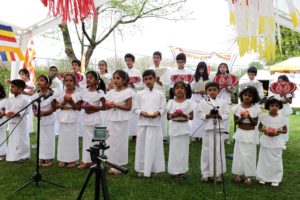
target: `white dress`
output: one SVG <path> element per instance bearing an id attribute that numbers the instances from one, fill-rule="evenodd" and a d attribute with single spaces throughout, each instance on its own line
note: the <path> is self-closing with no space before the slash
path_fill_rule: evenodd
<path id="1" fill-rule="evenodd" d="M 170 135 L 169 157 L 168 162 L 168 173 L 176 175 L 177 174 L 183 174 L 187 172 L 189 168 L 188 169 L 189 159 L 189 143 L 190 127 L 188 121 L 184 122 L 177 122 L 172 120 L 170 123 L 169 135 Z M 181 109 L 184 114 L 188 114 L 192 112 L 194 107 L 192 100 L 186 100 L 180 104 L 174 100 L 169 100 L 167 107 L 167 112 L 171 114 L 175 112 L 177 109 Z"/>
<path id="2" fill-rule="evenodd" d="M 259 156 L 257 166 L 257 180 L 268 182 L 275 182 L 279 183 L 282 181 L 283 173 L 282 150 L 284 143 L 280 136 L 276 136 L 270 137 L 271 136 L 262 135 L 260 139 L 260 145 Z M 263 114 L 265 115 L 260 116 L 260 121 L 264 128 L 272 128 L 279 129 L 287 125 L 287 122 L 285 117 L 278 115 L 275 118 L 267 114 Z"/>
<path id="3" fill-rule="evenodd" d="M 130 69 L 128 67 L 123 70 L 128 74 L 129 78 L 132 77 L 138 77 L 142 80 L 140 82 L 136 83 L 134 83 L 135 88 L 131 88 L 135 93 L 142 89 L 143 88 L 142 75 L 140 71 L 134 67 Z M 137 132 L 137 124 L 136 126 L 137 117 L 132 111 L 131 113 L 131 117 L 129 121 L 129 136 L 136 136 Z M 134 102 L 133 103 L 134 105 Z"/>
<path id="4" fill-rule="evenodd" d="M 217 97 L 221 99 L 229 106 L 231 103 L 231 93 L 229 92 L 224 88 L 222 88 L 219 93 Z M 225 120 L 224 121 L 224 132 L 228 133 L 229 134 L 224 134 L 224 139 L 229 139 L 230 122 L 230 118 L 229 118 Z"/>
<path id="5" fill-rule="evenodd" d="M 54 127 L 55 121 L 55 117 L 53 113 L 47 116 L 42 116 L 40 122 L 40 144 L 39 159 L 46 160 L 55 158 L 55 131 Z M 55 94 L 44 100 L 42 98 L 41 107 L 41 111 L 47 111 L 51 109 L 52 108 L 51 104 L 52 102 L 55 98 Z M 38 98 L 39 97 L 39 93 L 35 93 L 32 97 L 34 98 Z M 37 106 L 37 103 L 34 104 Z"/>
<path id="6" fill-rule="evenodd" d="M 143 90 L 138 92 L 135 99 L 134 113 L 138 116 L 137 127 L 137 136 L 135 158 L 135 169 L 137 172 L 144 173 L 144 176 L 149 177 L 151 176 L 151 172 L 156 173 L 165 171 L 165 165 L 163 143 L 163 138 L 161 126 L 161 116 L 164 116 L 166 109 L 166 102 L 165 95 L 159 91 L 154 89 L 150 91 L 148 87 Z M 140 115 L 141 111 L 146 112 L 150 112 L 152 113 L 157 111 L 161 114 L 155 118 L 147 118 Z"/>
<path id="7" fill-rule="evenodd" d="M 210 113 L 210 112 L 213 107 L 210 101 L 203 100 L 198 104 L 196 116 L 203 120 L 205 124 L 205 132 L 203 135 L 202 139 L 201 162 L 201 173 L 203 177 L 213 177 L 214 161 L 214 120 L 211 118 L 206 120 L 206 115 Z M 229 117 L 229 111 L 228 104 L 222 100 L 218 98 L 214 99 L 216 100 L 212 100 L 215 105 L 219 107 L 219 113 L 223 119 L 218 120 L 217 126 L 216 139 L 216 153 L 217 151 L 216 160 L 216 176 L 220 176 L 221 174 L 226 172 L 225 148 L 224 147 L 224 134 L 221 133 L 225 130 L 224 120 L 225 122 Z M 219 129 L 220 126 L 220 131 Z"/>
<path id="8" fill-rule="evenodd" d="M 3 124 L 0 128 L 0 156 L 6 155 L 7 144 L 5 143 L 8 143 L 4 140 L 6 140 L 6 130 L 7 124 Z M 5 107 L 7 100 L 8 99 L 1 99 L 0 102 L 0 113 L 3 112 L 5 112 Z M 0 117 L 0 124 L 6 120 L 6 118 L 4 115 L 1 119 Z"/>
<path id="9" fill-rule="evenodd" d="M 101 113 L 103 111 L 99 111 L 89 114 L 83 112 L 82 120 L 83 126 L 83 131 L 82 152 L 82 162 L 85 163 L 90 163 L 91 161 L 90 153 L 86 150 L 89 149 L 94 145 L 98 143 L 92 143 L 93 136 L 93 132 L 95 128 L 95 127 L 99 127 L 103 126 L 100 112 Z M 104 91 L 100 90 L 91 92 L 86 88 L 81 91 L 81 99 L 85 102 L 89 103 L 91 105 L 96 106 L 100 106 L 102 105 L 100 99 L 105 97 L 104 96 Z"/>
<path id="10" fill-rule="evenodd" d="M 202 138 L 204 131 L 204 122 L 203 120 L 198 118 L 199 117 L 194 117 L 193 120 L 189 121 L 191 128 L 191 137 L 196 138 Z M 199 106 L 200 101 L 202 101 L 204 95 L 200 94 L 192 94 L 191 101 L 194 102 L 194 109 L 192 110 L 196 111 L 197 109 L 198 104 Z M 201 76 L 198 82 L 195 82 L 195 79 L 191 84 L 192 91 L 194 89 L 199 82 L 203 82 Z"/>
<path id="11" fill-rule="evenodd" d="M 28 123 L 27 127 L 28 129 L 28 133 L 34 132 L 32 131 L 34 130 L 33 127 L 34 127 L 33 124 L 33 117 L 32 106 L 31 106 L 27 109 L 29 109 L 28 111 L 28 115 L 25 117 L 27 117 Z M 34 83 L 30 80 L 27 83 L 26 81 L 26 86 L 31 87 L 29 88 L 25 88 L 24 90 L 25 92 L 29 92 L 32 88 L 36 89 L 36 87 Z M 33 100 L 33 97 L 29 95 L 24 95 L 28 97 L 29 101 Z"/>
<path id="12" fill-rule="evenodd" d="M 109 135 L 107 143 L 110 147 L 106 152 L 107 157 L 110 162 L 120 165 L 126 165 L 128 162 L 128 148 L 129 126 L 129 121 L 131 117 L 132 113 L 130 111 L 126 111 L 112 108 L 106 111 L 107 116 L 105 117 L 108 119 Z M 105 96 L 106 102 L 114 102 L 119 105 L 125 105 L 126 99 L 133 98 L 135 94 L 132 89 L 127 88 L 121 91 L 116 91 L 115 89 L 111 89 Z"/>
<path id="13" fill-rule="evenodd" d="M 60 121 L 59 128 L 60 128 L 59 133 L 58 145 L 57 154 L 57 159 L 62 162 L 68 162 L 66 163 L 78 161 L 79 157 L 79 151 L 78 130 L 78 123 L 80 122 L 78 119 L 78 111 L 71 109 L 69 110 L 61 110 L 59 113 L 59 123 Z M 72 93 L 72 98 L 75 104 L 76 103 L 80 100 L 80 94 L 76 91 Z M 65 92 L 64 92 L 57 96 L 57 98 L 58 102 L 62 102 L 65 94 Z M 65 107 L 72 107 L 68 104 L 66 104 Z"/>
<path id="14" fill-rule="evenodd" d="M 55 77 L 52 81 L 52 83 L 50 87 L 54 92 L 56 94 L 61 94 L 59 93 L 63 92 L 63 84 L 61 80 L 57 77 Z M 59 135 L 59 116 L 58 118 L 60 110 L 56 110 L 53 114 L 54 114 L 55 122 L 55 135 Z"/>
<path id="15" fill-rule="evenodd" d="M 12 131 L 14 132 L 10 135 L 7 147 L 6 161 L 17 161 L 21 159 L 26 159 L 30 157 L 30 142 L 29 135 L 27 131 L 28 119 L 27 121 L 26 115 L 28 114 L 29 108 L 26 108 L 28 109 L 21 112 L 19 117 L 16 117 L 10 120 L 9 125 L 9 135 Z M 17 96 L 13 96 L 6 101 L 6 106 L 5 108 L 6 112 L 12 112 L 16 113 L 29 104 L 29 100 L 27 96 L 21 94 Z M 22 120 L 21 119 L 23 115 L 25 115 Z"/>
<path id="16" fill-rule="evenodd" d="M 238 175 L 244 175 L 247 177 L 256 176 L 256 147 L 259 142 L 259 135 L 258 131 L 254 128 L 253 130 L 245 130 L 238 128 L 237 129 L 233 137 L 235 140 L 233 159 L 232 168 L 232 173 Z M 240 118 L 242 112 L 247 111 L 249 112 L 252 118 L 258 118 L 260 110 L 259 106 L 254 105 L 249 108 L 244 108 L 240 105 L 236 105 L 232 107 L 232 111 L 234 115 Z M 250 119 L 244 119 L 242 123 L 250 123 Z"/>

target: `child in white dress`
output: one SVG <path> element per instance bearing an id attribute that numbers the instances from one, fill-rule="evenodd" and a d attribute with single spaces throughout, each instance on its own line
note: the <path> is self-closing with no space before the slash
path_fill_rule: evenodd
<path id="1" fill-rule="evenodd" d="M 59 127 L 59 135 L 57 153 L 57 159 L 60 161 L 58 167 L 64 167 L 71 168 L 76 167 L 76 162 L 79 158 L 79 152 L 78 129 L 78 112 L 81 108 L 81 103 L 80 105 L 81 99 L 79 93 L 75 91 L 76 82 L 76 78 L 72 73 L 67 73 L 64 77 L 63 82 L 65 90 L 62 94 L 57 97 L 56 107 L 62 109 L 59 113 L 59 118 L 60 122 Z"/>
<path id="2" fill-rule="evenodd" d="M 240 92 L 240 96 L 241 104 L 233 106 L 232 111 L 234 115 L 234 120 L 238 127 L 233 137 L 235 140 L 233 159 L 232 168 L 232 173 L 236 175 L 234 181 L 240 183 L 244 178 L 244 182 L 247 186 L 252 184 L 251 177 L 256 177 L 256 147 L 259 142 L 259 134 L 256 127 L 258 121 L 258 117 L 260 109 L 256 104 L 259 100 L 259 95 L 257 90 L 253 87 L 249 86 Z"/>
<path id="3" fill-rule="evenodd" d="M 30 155 L 30 144 L 29 135 L 27 131 L 27 127 L 28 123 L 26 116 L 28 113 L 28 108 L 19 113 L 19 114 L 9 121 L 9 134 L 11 134 L 8 141 L 6 159 L 8 161 L 17 161 L 22 162 L 25 160 L 29 159 Z M 22 94 L 25 87 L 25 82 L 20 79 L 16 79 L 11 81 L 10 88 L 10 92 L 14 95 L 10 98 L 9 98 L 6 104 L 5 109 L 6 116 L 10 118 L 16 113 L 29 104 L 29 100 L 26 96 Z"/>
<path id="4" fill-rule="evenodd" d="M 256 177 L 260 184 L 264 184 L 270 181 L 272 186 L 278 186 L 282 180 L 283 174 L 282 149 L 283 149 L 284 143 L 280 136 L 282 134 L 286 134 L 287 130 L 287 121 L 285 117 L 279 114 L 279 110 L 283 108 L 282 102 L 276 99 L 271 97 L 267 101 L 265 105 L 265 109 L 269 110 L 269 113 L 264 115 L 260 116 L 259 121 L 259 131 L 263 133 L 260 139 L 260 148 L 258 161 L 257 168 L 257 173 Z"/>
<path id="5" fill-rule="evenodd" d="M 128 80 L 128 76 L 126 72 L 122 70 L 116 70 L 113 75 L 113 83 L 115 88 L 110 90 L 105 97 L 106 101 L 107 115 L 109 131 L 109 136 L 107 142 L 107 144 L 111 147 L 107 150 L 106 154 L 110 162 L 120 165 L 126 165 L 128 162 L 128 148 L 129 126 L 129 121 L 131 117 L 132 99 L 136 93 L 131 89 L 127 88 Z M 115 175 L 122 173 L 114 168 L 110 168 L 108 172 Z"/>
<path id="6" fill-rule="evenodd" d="M 202 181 L 206 182 L 215 178 L 217 182 L 222 182 L 221 175 L 226 172 L 225 147 L 224 149 L 223 137 L 224 137 L 223 133 L 225 129 L 225 122 L 229 117 L 229 111 L 228 104 L 221 99 L 216 97 L 220 90 L 219 84 L 215 82 L 208 82 L 205 87 L 207 94 L 210 97 L 207 99 L 203 99 L 199 104 L 198 109 L 196 114 L 200 119 L 204 120 L 205 126 L 205 132 L 202 138 L 201 163 L 201 167 Z M 216 118 L 217 122 L 216 127 L 217 131 L 214 133 L 214 118 Z M 214 177 L 214 163 L 216 166 L 216 177 Z M 214 144 L 214 134 L 216 133 L 216 144 Z M 216 145 L 216 155 L 214 155 L 214 145 Z M 215 106 L 217 108 L 217 110 L 214 110 Z M 216 163 L 213 162 L 216 160 Z"/>
<path id="7" fill-rule="evenodd" d="M 55 157 L 55 118 L 53 112 L 55 111 L 54 98 L 55 100 L 54 94 L 46 99 L 42 99 L 41 104 L 41 109 L 40 118 L 41 116 L 40 125 L 40 142 L 39 161 L 39 165 L 45 167 L 50 166 L 53 164 L 53 160 Z M 39 75 L 37 86 L 38 84 L 38 91 L 37 93 L 33 95 L 33 99 L 35 99 L 42 95 L 48 94 L 49 92 L 53 92 L 50 88 L 50 84 L 51 86 L 52 82 L 51 78 L 47 75 L 41 75 L 40 77 Z M 36 103 L 32 106 L 33 110 L 33 114 L 37 117 L 37 103 Z"/>
<path id="8" fill-rule="evenodd" d="M 175 82 L 173 90 L 175 94 L 175 98 L 169 101 L 167 107 L 167 114 L 168 120 L 171 120 L 170 125 L 169 131 L 170 139 L 169 156 L 168 165 L 168 173 L 175 176 L 180 179 L 186 179 L 186 174 L 189 168 L 188 166 L 189 162 L 189 132 L 190 134 L 189 120 L 193 120 L 193 102 L 185 97 L 191 94 L 186 94 L 187 90 L 186 85 L 183 81 L 179 81 Z"/>
<path id="9" fill-rule="evenodd" d="M 6 124 L 5 124 L 0 127 L 0 161 L 4 160 L 5 158 L 7 145 L 6 144 Z M 5 89 L 1 83 L 0 84 L 0 123 L 4 122 L 5 118 L 5 105 L 7 100 L 6 98 L 6 94 Z"/>
<path id="10" fill-rule="evenodd" d="M 156 78 L 154 70 L 145 70 L 143 74 L 143 80 L 145 87 L 145 89 L 138 92 L 135 99 L 134 113 L 138 115 L 137 128 L 137 136 L 135 158 L 135 170 L 138 172 L 138 176 L 150 177 L 152 173 L 157 173 L 165 171 L 165 165 L 163 143 L 163 135 L 161 127 L 161 116 L 164 116 L 166 109 L 166 103 L 165 94 L 159 91 L 154 89 L 154 85 Z"/>
<path id="11" fill-rule="evenodd" d="M 81 98 L 83 102 L 81 107 L 84 111 L 82 118 L 83 128 L 82 154 L 82 162 L 78 168 L 82 169 L 92 165 L 90 154 L 87 150 L 95 144 L 97 144 L 92 142 L 93 136 L 93 132 L 95 127 L 99 127 L 103 126 L 101 122 L 102 122 L 101 116 L 99 111 L 104 110 L 105 108 L 105 85 L 102 79 L 100 79 L 100 75 L 95 71 L 90 71 L 86 73 L 87 88 L 81 90 Z"/>

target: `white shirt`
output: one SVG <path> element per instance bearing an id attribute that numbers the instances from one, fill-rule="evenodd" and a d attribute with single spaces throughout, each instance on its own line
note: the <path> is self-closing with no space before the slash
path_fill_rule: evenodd
<path id="1" fill-rule="evenodd" d="M 255 79 L 254 80 L 250 80 L 248 77 L 248 80 L 241 80 L 239 84 L 240 85 L 239 90 L 239 94 L 241 91 L 241 90 L 247 86 L 251 86 L 256 88 L 258 92 L 260 98 L 262 99 L 264 96 L 263 87 L 261 82 Z"/>
<path id="2" fill-rule="evenodd" d="M 50 87 L 54 92 L 59 92 L 63 91 L 63 84 L 61 80 L 57 77 L 55 77 L 52 81 L 52 83 Z"/>
<path id="3" fill-rule="evenodd" d="M 154 89 L 158 90 L 165 94 L 168 89 L 169 89 L 170 81 L 169 73 L 168 68 L 164 67 L 158 67 L 152 66 L 148 69 L 151 69 L 155 71 L 157 77 L 159 77 L 159 79 L 162 84 L 163 85 L 161 85 L 156 82 L 155 81 Z"/>
<path id="4" fill-rule="evenodd" d="M 16 113 L 22 109 L 30 103 L 28 96 L 21 94 L 20 94 L 17 96 L 14 95 L 8 99 L 5 106 L 5 112 L 12 112 Z M 29 108 L 28 107 L 26 111 L 26 109 L 19 113 L 21 115 L 17 117 L 15 117 L 12 119 L 11 120 L 12 123 L 18 123 L 20 119 L 23 115 L 23 114 L 26 115 L 28 114 L 28 109 L 31 109 Z M 24 117 L 23 119 L 25 119 Z"/>
<path id="5" fill-rule="evenodd" d="M 150 91 L 149 87 L 137 92 L 135 99 L 134 113 L 138 115 L 139 117 L 137 122 L 138 126 L 160 126 L 161 124 L 161 116 L 165 115 L 166 109 L 166 100 L 165 95 L 161 92 L 157 90 L 154 89 Z M 148 112 L 152 113 L 157 111 L 160 112 L 160 116 L 158 116 L 155 118 L 149 118 L 141 116 L 140 114 L 143 110 L 143 112 Z"/>

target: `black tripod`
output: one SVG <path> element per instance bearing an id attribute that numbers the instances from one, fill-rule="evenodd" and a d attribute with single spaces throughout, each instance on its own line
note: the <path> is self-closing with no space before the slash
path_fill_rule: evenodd
<path id="1" fill-rule="evenodd" d="M 29 103 L 26 107 L 22 109 L 12 117 L 6 121 L 8 121 L 9 120 L 21 112 L 26 109 L 35 102 L 39 103 L 38 104 L 37 109 L 37 143 L 36 162 L 36 170 L 34 174 L 30 180 L 29 178 L 29 181 L 19 188 L 14 191 L 14 193 L 20 191 L 29 185 L 33 183 L 35 183 L 36 186 L 38 186 L 40 181 L 43 182 L 54 185 L 60 187 L 65 188 L 67 188 L 63 186 L 49 181 L 45 180 L 42 179 L 42 175 L 39 170 L 39 157 L 40 139 L 40 116 L 41 108 L 40 110 L 41 99 L 43 98 L 45 99 L 53 95 L 53 92 L 50 92 L 50 93 L 43 95 L 40 96 Z"/>
<path id="2" fill-rule="evenodd" d="M 95 145 L 86 151 L 89 151 L 91 156 L 91 160 L 95 163 L 97 163 L 90 167 L 89 171 L 82 188 L 77 198 L 77 200 L 81 200 L 83 194 L 89 181 L 89 180 L 94 173 L 96 174 L 95 181 L 95 191 L 94 198 L 95 200 L 99 200 L 100 198 L 100 181 L 102 186 L 102 191 L 104 200 L 108 200 L 110 199 L 106 180 L 106 166 L 103 164 L 106 163 L 115 168 L 123 173 L 127 174 L 129 170 L 125 168 L 115 164 L 106 161 L 107 157 L 104 153 L 105 150 L 109 148 L 110 147 L 106 145 L 104 140 L 94 140 L 93 138 L 93 142 L 95 141 L 99 141 L 99 145 Z M 101 155 L 98 154 L 101 149 Z"/>

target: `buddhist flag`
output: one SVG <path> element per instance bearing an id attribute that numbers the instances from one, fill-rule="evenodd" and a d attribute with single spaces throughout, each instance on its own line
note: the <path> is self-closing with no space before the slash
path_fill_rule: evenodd
<path id="1" fill-rule="evenodd" d="M 30 38 L 27 49 L 26 48 L 25 59 L 23 66 L 23 68 L 29 69 L 28 70 L 30 74 L 30 80 L 33 80 L 31 81 L 36 82 L 36 70 L 34 65 L 34 61 L 36 53 L 33 40 Z"/>
<path id="2" fill-rule="evenodd" d="M 11 61 L 24 60 L 24 57 L 21 50 L 20 51 L 19 45 L 18 45 L 13 31 L 11 26 L 1 25 L 0 23 L 0 61 Z"/>

